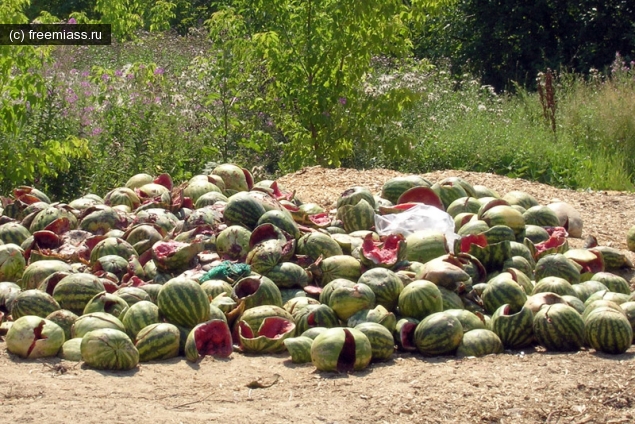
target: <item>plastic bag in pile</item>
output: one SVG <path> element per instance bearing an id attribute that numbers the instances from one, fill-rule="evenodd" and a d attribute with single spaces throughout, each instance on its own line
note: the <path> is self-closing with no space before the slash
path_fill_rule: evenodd
<path id="1" fill-rule="evenodd" d="M 419 204 L 400 213 L 383 215 L 375 214 L 375 225 L 377 233 L 382 236 L 392 234 L 402 234 L 405 238 L 416 231 L 427 230 L 433 230 L 441 232 L 445 234 L 450 252 L 453 252 L 454 241 L 461 237 L 454 232 L 454 220 L 449 214 L 433 206 L 423 204 Z"/>

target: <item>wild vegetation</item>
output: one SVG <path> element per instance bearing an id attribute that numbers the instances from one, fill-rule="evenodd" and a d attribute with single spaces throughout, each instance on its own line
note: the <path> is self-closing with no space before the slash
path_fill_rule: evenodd
<path id="1" fill-rule="evenodd" d="M 619 25 L 602 19 L 612 7 L 628 19 L 632 11 L 620 2 L 608 3 L 593 16 L 577 21 L 555 16 L 539 25 L 546 43 L 566 22 L 568 38 L 559 38 L 563 44 L 557 54 L 537 55 L 540 45 L 522 43 L 534 27 L 522 27 L 523 37 L 499 27 L 495 37 L 485 31 L 491 21 L 469 21 L 469 40 L 460 44 L 455 21 L 476 7 L 475 2 L 389 1 L 370 3 L 347 1 L 224 1 L 203 5 L 196 2 L 109 2 L 93 1 L 30 3 L 25 0 L 5 0 L 0 7 L 0 22 L 12 23 L 65 21 L 114 23 L 115 43 L 109 46 L 0 46 L 0 168 L 0 186 L 3 193 L 20 184 L 36 184 L 58 199 L 70 199 L 87 192 L 104 192 L 139 172 L 168 172 L 178 181 L 200 173 L 208 162 L 234 162 L 266 175 L 276 175 L 309 165 L 395 168 L 409 173 L 448 168 L 492 172 L 575 188 L 632 190 L 635 178 L 635 66 L 631 59 L 633 44 L 628 27 L 614 37 Z M 605 32 L 604 42 L 578 39 L 585 60 L 567 61 L 576 41 L 573 34 L 577 24 Z M 473 51 L 494 51 L 496 42 L 507 55 L 475 57 Z M 533 16 L 530 12 L 514 9 L 514 17 Z M 512 63 L 524 65 L 510 70 Z M 484 10 L 474 16 L 485 18 Z"/>

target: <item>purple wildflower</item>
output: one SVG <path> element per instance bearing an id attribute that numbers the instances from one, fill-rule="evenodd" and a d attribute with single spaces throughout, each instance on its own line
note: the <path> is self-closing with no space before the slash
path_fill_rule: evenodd
<path id="1" fill-rule="evenodd" d="M 155 75 L 163 75 L 164 73 L 164 69 L 161 67 L 157 67 L 154 72 Z"/>
<path id="2" fill-rule="evenodd" d="M 347 101 L 348 100 L 344 97 L 340 97 L 338 100 L 338 102 L 342 105 L 346 105 Z"/>

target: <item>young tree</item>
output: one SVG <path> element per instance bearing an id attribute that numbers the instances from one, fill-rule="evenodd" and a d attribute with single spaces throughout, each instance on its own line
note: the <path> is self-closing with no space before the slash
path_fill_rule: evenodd
<path id="1" fill-rule="evenodd" d="M 254 1 L 236 0 L 235 4 L 253 36 L 253 43 L 262 57 L 269 82 L 259 100 L 264 104 L 276 127 L 285 136 L 281 146 L 284 152 L 282 168 L 295 169 L 303 165 L 318 164 L 326 166 L 336 166 L 356 149 L 368 149 L 374 147 L 372 134 L 384 126 L 398 125 L 402 110 L 410 105 L 417 97 L 412 91 L 395 87 L 370 88 L 364 83 L 372 69 L 371 60 L 381 54 L 397 60 L 409 55 L 411 50 L 408 25 L 411 9 L 400 0 L 373 2 L 350 0 L 258 0 Z M 409 141 L 404 137 L 395 139 L 385 150 L 394 154 L 405 151 Z"/>

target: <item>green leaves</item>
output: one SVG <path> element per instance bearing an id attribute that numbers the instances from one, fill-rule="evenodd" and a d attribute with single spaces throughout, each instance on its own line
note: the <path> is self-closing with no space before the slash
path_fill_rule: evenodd
<path id="1" fill-rule="evenodd" d="M 239 1 L 235 2 L 244 15 L 253 36 L 253 42 L 263 62 L 268 80 L 265 97 L 268 108 L 284 137 L 282 166 L 285 171 L 316 163 L 327 166 L 337 166 L 356 149 L 373 147 L 373 130 L 398 119 L 401 113 L 417 97 L 412 91 L 393 89 L 381 95 L 370 95 L 364 92 L 364 80 L 371 70 L 371 60 L 375 55 L 390 54 L 398 58 L 408 56 L 411 46 L 403 18 L 409 10 L 401 1 L 365 2 L 351 1 L 314 1 L 263 0 L 253 2 Z M 385 151 L 390 153 L 402 151 L 405 145 L 398 140 Z"/>

